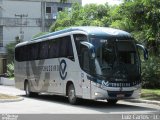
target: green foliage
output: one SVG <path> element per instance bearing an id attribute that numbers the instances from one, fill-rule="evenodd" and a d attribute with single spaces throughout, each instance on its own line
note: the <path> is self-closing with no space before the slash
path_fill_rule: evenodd
<path id="1" fill-rule="evenodd" d="M 144 82 L 143 85 L 145 87 L 159 87 L 160 83 L 160 70 L 159 66 L 160 62 L 160 12 L 160 1 L 158 0 L 123 0 L 125 1 L 121 4 L 117 6 L 108 6 L 108 4 L 102 5 L 91 4 L 89 5 L 83 6 L 83 7 L 77 4 L 74 4 L 71 9 L 66 9 L 65 11 L 59 12 L 58 18 L 57 19 L 55 23 L 54 22 L 50 28 L 50 32 L 63 29 L 67 27 L 74 26 L 100 26 L 111 27 L 121 29 L 130 32 L 138 42 L 145 44 L 148 49 L 150 54 L 150 59 L 146 62 L 142 63 L 142 78 Z"/>
<path id="2" fill-rule="evenodd" d="M 142 99 L 153 100 L 158 100 L 159 102 L 160 98 L 160 89 L 142 89 L 141 93 L 141 97 Z"/>
<path id="3" fill-rule="evenodd" d="M 17 44 L 22 41 L 16 37 L 16 40 L 15 41 L 10 43 L 6 45 L 7 57 L 7 61 L 8 63 L 12 63 L 14 60 L 14 53 L 15 49 L 14 51 L 16 44 Z"/>
<path id="4" fill-rule="evenodd" d="M 14 58 L 14 48 L 16 44 L 15 42 L 13 43 L 9 43 L 11 44 L 6 45 L 7 57 L 7 62 L 9 63 L 13 62 Z"/>
<path id="5" fill-rule="evenodd" d="M 150 57 L 149 60 L 143 63 L 142 64 L 142 73 L 143 87 L 146 88 L 160 88 L 160 61 L 159 57 Z"/>
<path id="6" fill-rule="evenodd" d="M 39 32 L 41 33 L 37 33 L 37 34 L 32 37 L 35 38 L 36 38 L 43 35 L 50 33 L 48 32 Z"/>
<path id="7" fill-rule="evenodd" d="M 107 19 L 109 15 L 109 10 L 110 10 L 108 5 L 99 5 L 93 4 L 87 5 L 83 7 L 76 3 L 76 4 L 73 5 L 71 9 L 66 9 L 65 11 L 61 12 L 59 12 L 59 14 L 55 23 L 54 22 L 50 28 L 50 30 L 51 32 L 63 29 L 67 27 L 74 26 L 108 26 L 108 19 Z"/>
<path id="8" fill-rule="evenodd" d="M 14 77 L 14 63 L 13 62 L 9 64 L 7 64 L 7 76 L 12 77 Z"/>
<path id="9" fill-rule="evenodd" d="M 12 77 L 14 76 L 14 63 L 13 65 L 14 61 L 15 49 L 16 44 L 17 44 L 22 41 L 18 38 L 20 37 L 16 37 L 14 42 L 12 42 L 6 45 L 7 57 L 7 76 Z"/>
<path id="10" fill-rule="evenodd" d="M 125 0 L 124 3 L 112 10 L 112 15 L 109 15 L 113 18 L 112 19 L 111 27 L 113 27 L 128 31 L 129 32 L 139 41 L 142 42 L 142 41 L 145 42 L 148 48 L 153 50 L 154 51 L 153 54 L 154 55 L 156 56 L 160 54 L 159 46 L 159 42 L 158 41 L 160 38 L 160 28 L 159 30 L 160 24 L 160 1 L 154 0 Z M 155 44 L 150 44 L 150 43 L 154 43 Z"/>

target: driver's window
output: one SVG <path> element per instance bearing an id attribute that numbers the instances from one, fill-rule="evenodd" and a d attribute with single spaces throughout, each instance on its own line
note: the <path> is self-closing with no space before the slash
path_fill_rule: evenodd
<path id="1" fill-rule="evenodd" d="M 103 61 L 107 62 L 108 64 L 112 64 L 110 63 L 114 62 L 115 58 L 114 50 L 114 46 L 110 44 L 105 44 L 102 48 L 102 54 L 103 52 L 102 58 L 103 62 L 102 60 L 102 65 L 104 62 Z"/>

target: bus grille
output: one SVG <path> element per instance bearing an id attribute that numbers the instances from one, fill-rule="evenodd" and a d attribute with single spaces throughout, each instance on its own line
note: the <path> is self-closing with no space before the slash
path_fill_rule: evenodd
<path id="1" fill-rule="evenodd" d="M 108 96 L 111 97 L 117 97 L 117 95 L 121 94 L 125 96 L 123 97 L 130 97 L 133 93 L 133 91 L 106 91 L 108 92 Z"/>

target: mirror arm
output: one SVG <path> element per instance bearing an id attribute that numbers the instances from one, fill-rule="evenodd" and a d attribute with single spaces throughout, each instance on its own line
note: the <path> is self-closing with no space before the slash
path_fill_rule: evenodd
<path id="1" fill-rule="evenodd" d="M 137 46 L 143 50 L 144 54 L 144 59 L 147 60 L 148 60 L 148 52 L 146 48 L 142 45 L 140 44 L 136 44 Z"/>

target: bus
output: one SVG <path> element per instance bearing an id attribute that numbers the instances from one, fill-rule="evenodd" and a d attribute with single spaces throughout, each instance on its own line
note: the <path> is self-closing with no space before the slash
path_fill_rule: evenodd
<path id="1" fill-rule="evenodd" d="M 148 58 L 147 50 L 142 45 L 138 44 L 132 36 L 128 33 L 124 31 L 116 29 L 104 27 L 82 26 L 78 27 L 73 27 L 58 31 L 50 33 L 46 35 L 41 36 L 31 40 L 20 43 L 15 47 L 15 86 L 20 89 L 25 90 L 26 96 L 33 96 L 43 94 L 56 95 L 60 95 L 68 97 L 69 103 L 76 104 L 79 99 L 100 100 L 107 100 L 109 103 L 116 104 L 118 100 L 123 99 L 130 99 L 139 98 L 140 94 L 141 86 L 141 63 L 139 51 L 143 52 L 144 59 Z"/>

